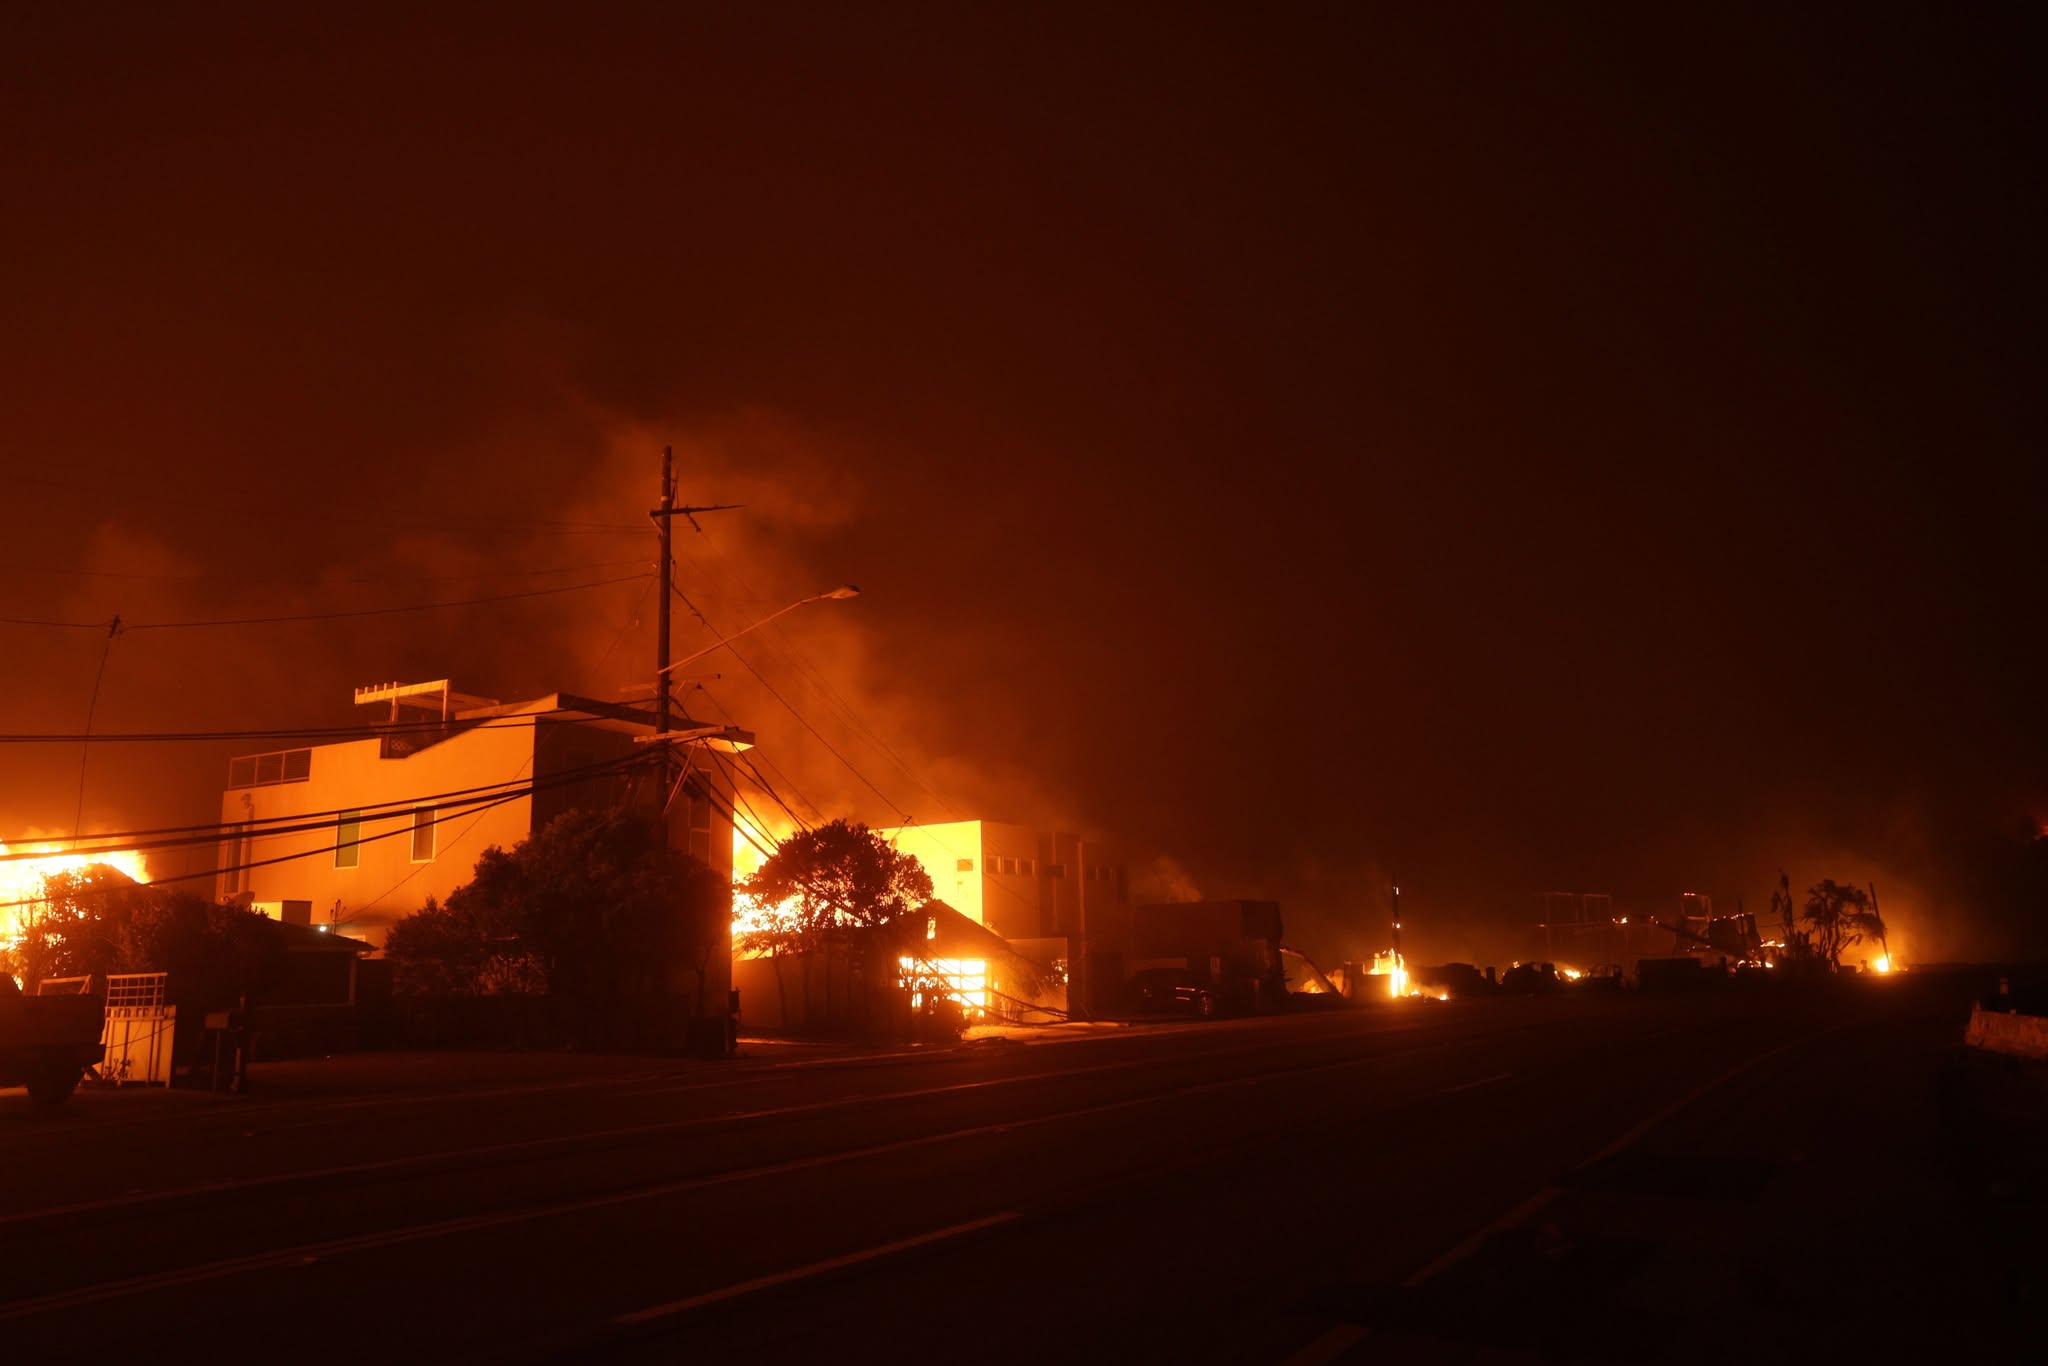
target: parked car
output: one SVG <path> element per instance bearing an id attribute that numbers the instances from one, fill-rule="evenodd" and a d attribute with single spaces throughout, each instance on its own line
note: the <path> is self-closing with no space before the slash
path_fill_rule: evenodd
<path id="1" fill-rule="evenodd" d="M 1128 1007 L 1134 1014 L 1191 1014 L 1201 1018 L 1211 1018 L 1237 1006 L 1239 999 L 1220 985 L 1206 980 L 1184 969 L 1155 968 L 1143 970 L 1134 975 L 1125 988 Z"/>

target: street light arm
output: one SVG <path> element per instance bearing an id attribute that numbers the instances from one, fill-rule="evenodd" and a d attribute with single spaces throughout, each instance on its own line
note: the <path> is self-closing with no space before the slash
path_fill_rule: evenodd
<path id="1" fill-rule="evenodd" d="M 798 600 L 686 657 L 671 662 L 656 672 L 663 675 L 715 652 L 742 636 L 746 635 L 805 605 L 824 600 L 839 600 L 857 596 L 860 590 L 849 585 Z"/>

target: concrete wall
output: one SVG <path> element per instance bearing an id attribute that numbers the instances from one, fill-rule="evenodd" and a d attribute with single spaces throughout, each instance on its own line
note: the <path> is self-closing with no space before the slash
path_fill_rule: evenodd
<path id="1" fill-rule="evenodd" d="M 1965 1042 L 1970 1046 L 2035 1060 L 2048 1060 L 2048 1017 L 1990 1011 L 1974 1006 L 1966 1031 Z"/>

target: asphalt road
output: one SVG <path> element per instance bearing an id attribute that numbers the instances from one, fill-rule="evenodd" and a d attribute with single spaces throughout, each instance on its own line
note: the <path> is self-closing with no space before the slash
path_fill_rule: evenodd
<path id="1" fill-rule="evenodd" d="M 497 1059 L 449 1085 L 398 1059 L 350 1060 L 358 1085 L 244 1098 L 95 1092 L 50 1115 L 0 1093 L 0 1338 L 19 1359 L 115 1360 L 148 1351 L 267 1360 L 1236 1361 L 1790 1358 L 1870 1335 L 1896 1346 L 1922 1331 L 1953 1348 L 2012 1312 L 2027 1278 L 2002 1282 L 1972 1211 L 1943 1093 L 1968 1004 L 1957 985 L 1900 978 L 1821 998 L 1527 999 L 1426 1003 L 891 1056 L 717 1064 Z"/>

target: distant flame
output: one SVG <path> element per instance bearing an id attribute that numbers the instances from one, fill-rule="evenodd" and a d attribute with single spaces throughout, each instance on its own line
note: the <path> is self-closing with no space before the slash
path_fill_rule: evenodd
<path id="1" fill-rule="evenodd" d="M 33 854 L 39 856 L 0 862 L 0 947 L 11 948 L 18 942 L 24 912 L 31 911 L 33 906 L 17 904 L 41 901 L 46 897 L 45 878 L 77 872 L 96 866 L 110 868 L 141 884 L 151 880 L 144 855 L 135 851 L 82 854 L 69 853 L 64 842 L 49 842 L 12 847 L 0 842 L 0 854 Z"/>

